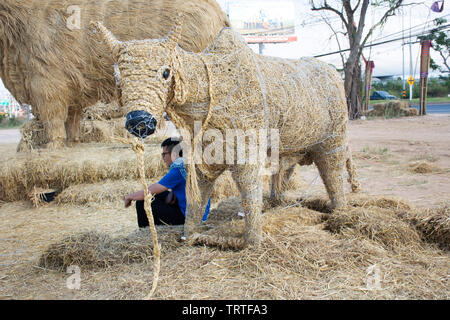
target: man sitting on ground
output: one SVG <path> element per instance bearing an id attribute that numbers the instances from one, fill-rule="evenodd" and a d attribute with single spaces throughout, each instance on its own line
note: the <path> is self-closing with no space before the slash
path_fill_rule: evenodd
<path id="1" fill-rule="evenodd" d="M 155 197 L 151 204 L 155 225 L 167 224 L 168 225 L 181 225 L 185 223 L 186 201 L 186 195 L 185 191 L 187 174 L 185 169 L 184 160 L 182 157 L 182 150 L 179 148 L 175 148 L 181 141 L 177 138 L 169 138 L 162 142 L 161 146 L 163 150 L 162 155 L 164 162 L 169 168 L 168 173 L 157 183 L 152 184 L 148 189 L 150 193 Z M 136 206 L 138 225 L 141 229 L 149 226 L 149 222 L 144 207 L 144 190 L 129 194 L 125 198 L 125 207 L 127 208 L 131 205 L 132 201 L 136 201 Z M 210 198 L 203 217 L 204 222 L 207 218 L 210 207 Z"/>

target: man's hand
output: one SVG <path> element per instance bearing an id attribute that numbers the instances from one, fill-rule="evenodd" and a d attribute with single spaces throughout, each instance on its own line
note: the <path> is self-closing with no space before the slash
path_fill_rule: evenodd
<path id="1" fill-rule="evenodd" d="M 132 200 L 133 199 L 129 198 L 129 195 L 127 195 L 124 200 L 125 204 L 125 208 L 127 208 L 131 206 Z"/>
<path id="2" fill-rule="evenodd" d="M 145 195 L 143 191 L 139 191 L 134 193 L 129 194 L 124 198 L 125 208 L 127 208 L 131 206 L 132 201 L 139 201 L 144 200 Z M 168 190 L 168 188 L 163 186 L 158 183 L 153 183 L 148 189 L 149 193 L 154 194 L 152 195 L 158 194 L 167 190 Z"/>

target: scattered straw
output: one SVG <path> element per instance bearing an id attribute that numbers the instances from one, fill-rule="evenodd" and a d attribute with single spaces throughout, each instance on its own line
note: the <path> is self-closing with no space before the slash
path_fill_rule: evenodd
<path id="1" fill-rule="evenodd" d="M 158 299 L 449 299 L 448 280 L 449 261 L 447 253 L 415 237 L 409 238 L 415 227 L 408 218 L 420 213 L 416 209 L 394 199 L 364 195 L 352 196 L 348 199 L 353 205 L 339 223 L 339 212 L 328 214 L 297 206 L 282 210 L 278 207 L 270 208 L 264 212 L 262 219 L 263 240 L 260 246 L 236 250 L 232 248 L 212 247 L 202 244 L 190 247 L 178 241 L 183 227 L 157 226 L 159 241 L 161 245 L 161 271 L 157 293 Z M 73 217 L 59 232 L 74 233 L 69 237 L 54 238 L 50 232 L 43 235 L 31 232 L 33 239 L 40 238 L 37 243 L 25 240 L 25 248 L 35 246 L 35 253 L 41 253 L 39 268 L 29 272 L 24 266 L 19 270 L 21 277 L 9 277 L 2 288 L 3 292 L 17 298 L 29 296 L 44 297 L 50 286 L 67 281 L 66 267 L 78 264 L 82 270 L 82 290 L 75 292 L 77 299 L 138 299 L 151 290 L 151 285 L 145 281 L 154 271 L 152 264 L 153 244 L 148 241 L 149 229 L 134 232 L 135 220 L 131 218 L 128 230 L 112 237 L 113 231 L 121 228 L 115 221 L 110 222 L 112 212 L 101 216 L 97 223 L 91 223 L 103 211 L 77 214 L 72 210 L 61 218 L 61 224 Z M 244 219 L 236 214 L 241 210 L 240 198 L 221 201 L 203 226 L 203 235 L 239 239 L 245 229 Z M 51 208 L 47 206 L 40 212 L 28 214 L 30 223 L 47 226 Z M 54 288 L 49 298 L 63 298 L 68 289 L 62 285 Z M 331 232 L 328 227 L 334 215 L 338 226 L 339 232 Z M 380 288 L 369 287 L 375 274 L 380 275 Z M 78 233 L 79 225 L 89 225 L 91 232 Z M 53 243 L 42 253 L 41 244 Z M 57 217 L 64 215 L 65 208 L 57 210 Z M 17 211 L 17 217 L 23 218 L 23 209 Z M 421 217 L 430 216 L 439 211 L 431 211 Z M 5 237 L 14 238 L 12 233 L 5 232 Z M 374 225 L 380 220 L 381 227 Z M 99 229 L 109 223 L 110 227 Z M 48 272 L 56 268 L 59 272 Z M 400 236 L 403 229 L 407 234 Z M 386 232 L 390 228 L 393 235 Z M 11 251 L 15 248 L 11 242 Z"/>
<path id="2" fill-rule="evenodd" d="M 443 172 L 443 169 L 435 165 L 430 163 L 427 161 L 421 161 L 409 164 L 409 171 L 416 173 L 422 174 L 429 173 L 438 173 Z"/>

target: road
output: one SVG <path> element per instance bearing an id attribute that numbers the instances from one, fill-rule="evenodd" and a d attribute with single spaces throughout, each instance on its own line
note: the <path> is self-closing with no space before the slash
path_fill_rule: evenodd
<path id="1" fill-rule="evenodd" d="M 19 129 L 0 129 L 0 144 L 4 144 L 19 143 L 21 138 L 21 135 Z"/>
<path id="2" fill-rule="evenodd" d="M 446 103 L 448 104 L 427 104 L 427 114 L 449 114 L 450 112 L 450 104 Z M 414 105 L 411 107 L 414 107 L 418 109 L 418 105 Z"/>

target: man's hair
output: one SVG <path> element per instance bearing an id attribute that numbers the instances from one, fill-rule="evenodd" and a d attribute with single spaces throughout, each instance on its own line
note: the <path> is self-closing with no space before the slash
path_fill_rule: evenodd
<path id="1" fill-rule="evenodd" d="M 173 148 L 181 142 L 181 138 L 176 137 L 172 137 L 165 140 L 161 143 L 161 148 L 166 147 L 168 152 L 172 152 Z M 181 149 L 180 148 L 179 155 L 181 158 L 183 155 L 183 153 Z"/>

